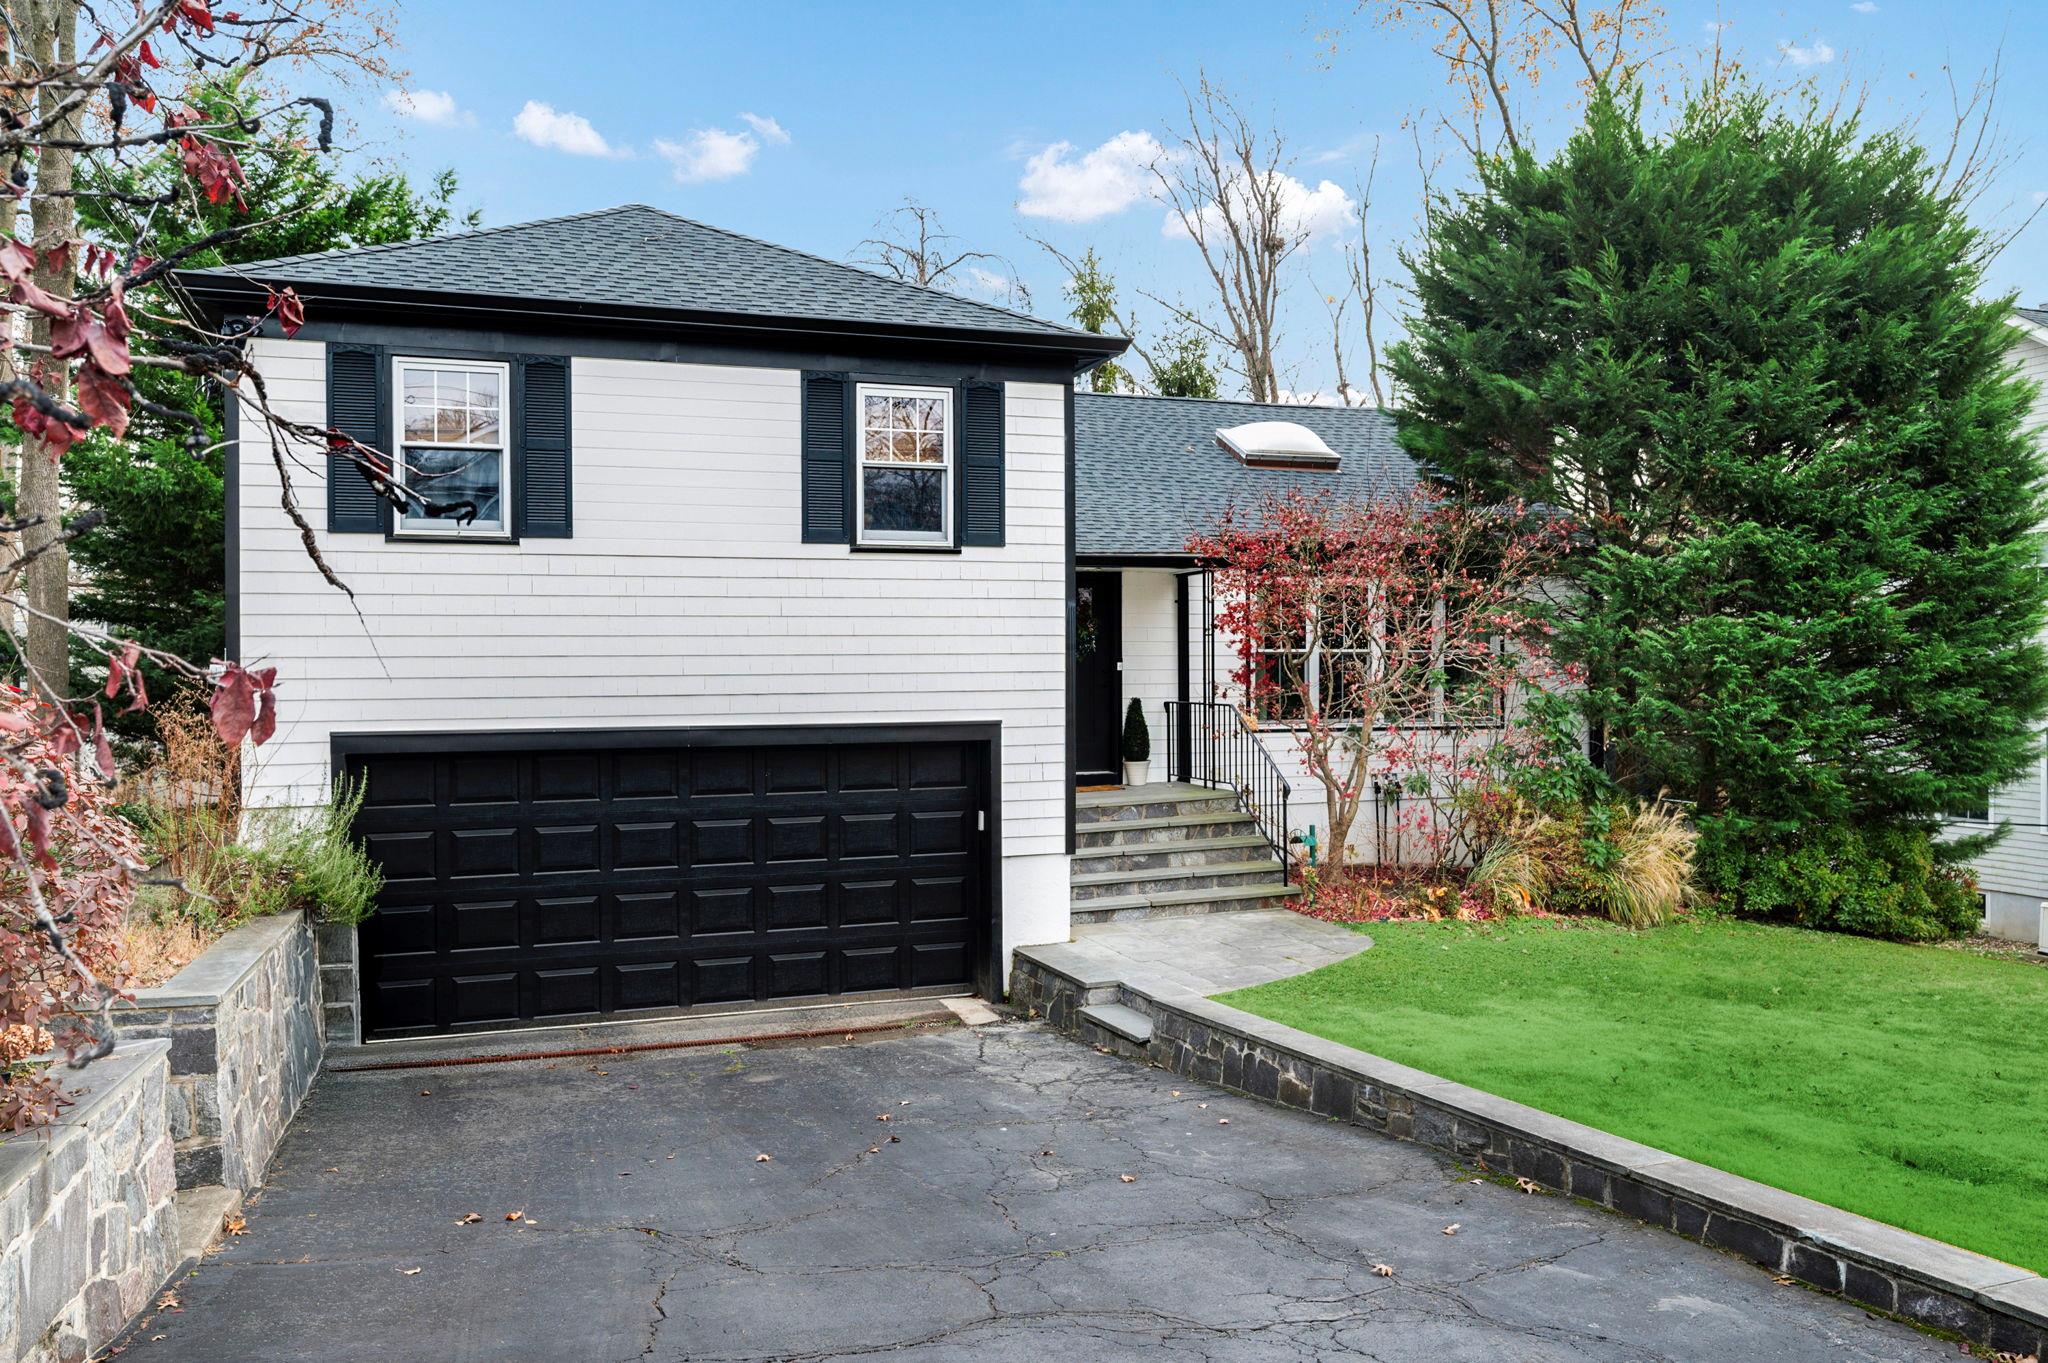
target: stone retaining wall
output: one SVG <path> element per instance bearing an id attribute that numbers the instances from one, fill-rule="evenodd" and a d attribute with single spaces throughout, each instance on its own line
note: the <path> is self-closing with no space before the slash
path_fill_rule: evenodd
<path id="1" fill-rule="evenodd" d="M 1043 1015 L 1052 1027 L 1094 1045 L 1196 1080 L 1419 1143 L 1495 1172 L 1512 1174 L 1748 1258 L 1772 1271 L 2016 1356 L 2039 1355 L 2048 1338 L 2048 1281 L 2025 1270 L 1735 1176 L 1227 1007 L 1185 989 L 1125 980 L 1078 944 L 1019 948 L 1013 967 L 1010 1001 Z M 1152 1021 L 1151 1039 L 1136 1044 L 1080 1016 L 1082 1007 L 1120 1002 Z"/>
<path id="2" fill-rule="evenodd" d="M 258 919 L 228 933 L 165 984 L 137 992 L 134 1006 L 117 1009 L 115 1021 L 125 1035 L 169 1040 L 168 1126 L 176 1148 L 177 1187 L 186 1188 L 218 1184 L 247 1191 L 260 1184 L 269 1159 L 318 1071 L 325 1040 L 313 930 L 301 913 Z"/>
<path id="3" fill-rule="evenodd" d="M 169 1041 L 125 1040 L 110 1056 L 69 1077 L 76 1101 L 53 1126 L 0 1140 L 0 1359 L 10 1363 L 75 1363 L 111 1343 L 128 1319 L 148 1303 L 179 1255 L 172 1140 L 165 1117 Z"/>

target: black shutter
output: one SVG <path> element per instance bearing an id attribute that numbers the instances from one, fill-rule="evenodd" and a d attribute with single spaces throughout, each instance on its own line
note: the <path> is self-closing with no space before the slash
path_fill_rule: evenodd
<path id="1" fill-rule="evenodd" d="M 514 533 L 526 538 L 564 538 L 572 536 L 572 497 L 569 362 L 565 357 L 539 356 L 519 359 L 516 369 L 519 456 L 515 473 L 517 508 Z"/>
<path id="2" fill-rule="evenodd" d="M 972 381 L 963 387 L 960 438 L 962 481 L 962 545 L 999 547 L 1005 544 L 1005 473 L 1003 391 L 1000 385 Z"/>
<path id="3" fill-rule="evenodd" d="M 807 372 L 803 377 L 801 455 L 802 541 L 806 543 L 851 544 L 853 484 L 848 394 L 851 387 L 845 374 Z"/>
<path id="4" fill-rule="evenodd" d="M 383 348 L 332 344 L 328 348 L 327 399 L 327 426 L 389 456 L 390 433 L 387 365 Z M 387 504 L 362 474 L 355 460 L 347 456 L 329 453 L 327 471 L 327 529 L 334 533 L 384 533 L 388 525 Z"/>

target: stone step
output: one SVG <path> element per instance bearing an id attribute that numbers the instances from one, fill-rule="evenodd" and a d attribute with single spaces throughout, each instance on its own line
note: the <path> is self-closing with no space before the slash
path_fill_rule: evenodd
<path id="1" fill-rule="evenodd" d="M 202 1185 L 178 1190 L 175 1194 L 174 1207 L 178 1230 L 178 1258 L 171 1275 L 199 1260 L 219 1243 L 225 1234 L 224 1222 L 242 1208 L 243 1192 L 218 1185 Z"/>
<path id="2" fill-rule="evenodd" d="M 1279 883 L 1284 879 L 1282 864 L 1271 857 L 1202 865 L 1133 870 L 1117 870 L 1070 876 L 1071 900 L 1077 906 L 1096 898 L 1175 893 L 1200 889 L 1233 889 L 1265 882 Z"/>
<path id="3" fill-rule="evenodd" d="M 1089 1004 L 1078 1010 L 1078 1017 L 1086 1022 L 1090 1022 L 1133 1044 L 1143 1045 L 1150 1041 L 1154 1025 L 1149 1017 L 1125 1005 L 1112 1003 Z"/>
<path id="4" fill-rule="evenodd" d="M 1101 792 L 1082 792 L 1076 796 L 1076 818 L 1079 825 L 1116 821 L 1162 818 L 1199 812 L 1224 813 L 1235 809 L 1236 797 L 1233 792 L 1201 786 L 1163 783 Z"/>
<path id="5" fill-rule="evenodd" d="M 1301 893 L 1298 888 L 1275 880 L 1232 890 L 1195 890 L 1179 893 L 1149 894 L 1096 898 L 1073 904 L 1071 923 L 1084 924 L 1284 908 Z"/>
<path id="6" fill-rule="evenodd" d="M 1079 824 L 1076 830 L 1078 851 L 1083 852 L 1102 848 L 1134 846 L 1174 841 L 1257 833 L 1256 821 L 1249 815 L 1233 810 L 1227 812 L 1211 811 L 1144 819 L 1110 820 Z"/>
<path id="7" fill-rule="evenodd" d="M 1264 835 L 1253 832 L 1211 837 L 1175 837 L 1139 844 L 1081 848 L 1072 859 L 1072 871 L 1083 876 L 1103 873 L 1226 864 L 1245 861 L 1271 849 Z"/>

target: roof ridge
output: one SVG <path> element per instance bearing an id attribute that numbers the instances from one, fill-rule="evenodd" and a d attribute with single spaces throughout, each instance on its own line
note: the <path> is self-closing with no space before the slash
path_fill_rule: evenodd
<path id="1" fill-rule="evenodd" d="M 722 226 L 687 217 L 674 211 L 650 205 L 632 204 L 621 206 L 643 208 L 674 220 L 739 241 L 865 275 L 882 282 L 928 294 L 1043 326 L 1052 326 L 1083 335 L 1096 335 L 1077 327 L 936 287 L 902 279 L 856 262 L 835 259 Z"/>
<path id="2" fill-rule="evenodd" d="M 1365 413 L 1392 415 L 1392 408 L 1369 405 L 1356 406 L 1309 403 L 1262 402 L 1253 399 L 1119 392 L 1100 392 L 1076 388 L 1076 396 L 1088 398 L 1113 398 L 1155 402 L 1183 402 L 1256 407 L 1278 410 Z"/>
<path id="3" fill-rule="evenodd" d="M 641 204 L 626 204 L 545 218 L 398 241 L 334 248 L 325 251 L 304 253 L 239 264 L 210 267 L 194 273 L 241 271 L 320 260 L 341 256 L 359 256 L 405 250 L 526 229 L 612 215 L 629 209 L 649 207 Z"/>

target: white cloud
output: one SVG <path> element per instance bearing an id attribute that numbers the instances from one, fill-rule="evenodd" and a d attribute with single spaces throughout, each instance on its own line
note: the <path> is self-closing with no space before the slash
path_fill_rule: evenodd
<path id="1" fill-rule="evenodd" d="M 1817 40 L 1809 46 L 1800 46 L 1786 40 L 1779 43 L 1778 50 L 1783 58 L 1794 66 L 1803 67 L 1828 64 L 1835 60 L 1836 51 L 1826 40 Z"/>
<path id="2" fill-rule="evenodd" d="M 1356 205 L 1343 188 L 1326 178 L 1312 188 L 1292 175 L 1279 174 L 1276 185 L 1283 227 L 1292 234 L 1304 235 L 1311 246 L 1322 240 L 1340 238 L 1348 234 L 1357 221 Z M 1168 210 L 1162 224 L 1162 235 L 1171 238 L 1191 235 L 1179 212 Z M 1201 210 L 1206 232 L 1212 222 L 1220 227 L 1218 210 L 1211 203 Z"/>
<path id="3" fill-rule="evenodd" d="M 1018 185 L 1021 196 L 1015 207 L 1022 215 L 1075 223 L 1092 221 L 1120 212 L 1152 195 L 1151 165 L 1164 154 L 1160 143 L 1147 131 L 1123 131 L 1075 160 L 1076 145 L 1065 140 L 1053 143 L 1030 157 Z"/>
<path id="4" fill-rule="evenodd" d="M 694 130 L 681 141 L 658 140 L 654 145 L 657 152 L 669 161 L 676 181 L 685 184 L 730 179 L 748 172 L 760 150 L 760 141 L 751 133 L 708 128 Z"/>
<path id="5" fill-rule="evenodd" d="M 474 116 L 459 107 L 453 95 L 447 92 L 423 89 L 406 91 L 394 89 L 386 92 L 384 102 L 387 109 L 398 116 L 436 125 L 473 125 Z"/>
<path id="6" fill-rule="evenodd" d="M 1723 33 L 1733 28 L 1733 21 L 1723 21 L 1709 20 L 1702 23 L 1702 30 L 1711 35 Z"/>
<path id="7" fill-rule="evenodd" d="M 533 145 L 579 156 L 608 157 L 624 155 L 623 149 L 614 149 L 583 116 L 572 112 L 558 111 L 546 103 L 529 100 L 515 117 L 513 130 L 517 136 Z"/>
<path id="8" fill-rule="evenodd" d="M 1879 12 L 1880 6 L 1872 0 L 1857 0 L 1850 7 L 1854 12 L 1867 15 Z"/>
<path id="9" fill-rule="evenodd" d="M 766 142 L 776 145 L 788 145 L 791 140 L 790 134 L 772 117 L 761 116 L 750 112 L 743 112 L 738 116 L 745 122 Z"/>

